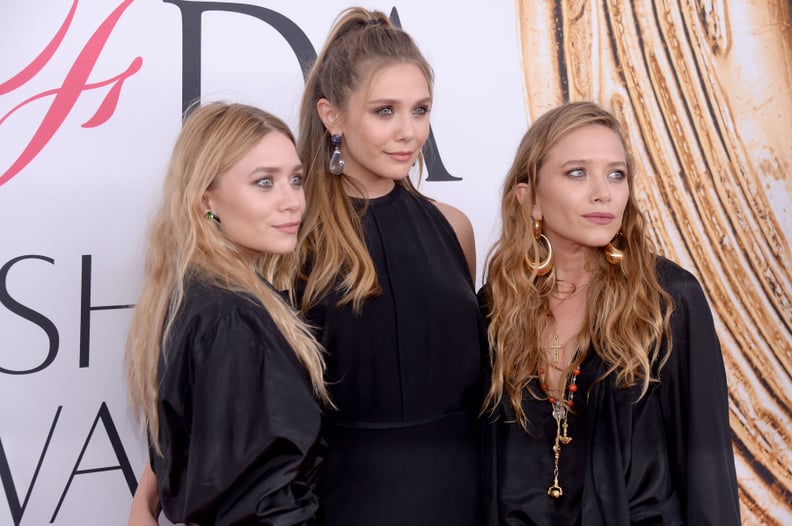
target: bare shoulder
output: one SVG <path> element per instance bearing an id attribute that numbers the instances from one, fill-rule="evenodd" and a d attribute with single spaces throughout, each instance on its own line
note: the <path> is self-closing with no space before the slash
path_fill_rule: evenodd
<path id="1" fill-rule="evenodd" d="M 460 239 L 469 236 L 473 237 L 473 230 L 471 222 L 465 214 L 460 210 L 448 204 L 437 201 L 433 201 L 433 203 L 441 212 L 452 227 Z"/>
<path id="2" fill-rule="evenodd" d="M 471 222 L 464 212 L 448 204 L 437 201 L 432 201 L 435 206 L 439 209 L 451 226 L 455 233 L 462 249 L 471 272 L 471 277 L 475 280 L 476 259 L 474 231 Z"/>

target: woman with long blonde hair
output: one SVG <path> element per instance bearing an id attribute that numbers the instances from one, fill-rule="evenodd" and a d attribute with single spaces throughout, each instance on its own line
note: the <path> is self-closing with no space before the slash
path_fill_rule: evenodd
<path id="1" fill-rule="evenodd" d="M 165 180 L 161 206 L 155 217 L 149 237 L 143 285 L 128 338 L 127 357 L 130 400 L 147 426 L 160 505 L 170 521 L 206 524 L 312 524 L 319 505 L 313 488 L 323 451 L 320 435 L 320 402 L 330 403 L 323 379 L 324 364 L 321 349 L 308 328 L 259 272 L 264 260 L 293 252 L 304 208 L 303 171 L 290 130 L 279 118 L 251 106 L 216 102 L 197 108 L 188 116 L 176 142 Z"/>
<path id="2" fill-rule="evenodd" d="M 501 210 L 502 232 L 489 255 L 484 287 L 480 295 L 487 316 L 493 371 L 486 405 L 500 414 L 498 426 L 498 499 L 502 525 L 542 524 L 740 524 L 733 453 L 731 448 L 725 371 L 712 316 L 699 283 L 688 271 L 654 253 L 634 193 L 634 167 L 616 118 L 591 102 L 567 103 L 539 117 L 524 136 L 504 185 Z"/>

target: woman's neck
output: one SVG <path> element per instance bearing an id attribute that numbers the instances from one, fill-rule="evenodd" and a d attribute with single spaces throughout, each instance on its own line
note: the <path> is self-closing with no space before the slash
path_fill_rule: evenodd
<path id="1" fill-rule="evenodd" d="M 384 196 L 391 192 L 394 188 L 396 184 L 395 180 L 383 178 L 378 178 L 366 180 L 362 180 L 353 176 L 348 176 L 353 182 L 345 181 L 344 185 L 347 195 L 351 197 L 358 198 L 372 199 Z"/>

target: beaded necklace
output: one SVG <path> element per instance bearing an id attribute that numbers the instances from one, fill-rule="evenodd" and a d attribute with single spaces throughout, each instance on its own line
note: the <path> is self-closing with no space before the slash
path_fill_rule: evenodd
<path id="1" fill-rule="evenodd" d="M 539 369 L 542 390 L 547 394 L 547 398 L 551 405 L 552 415 L 556 423 L 556 434 L 553 447 L 554 459 L 553 485 L 548 488 L 547 494 L 555 500 L 563 495 L 563 491 L 558 480 L 561 446 L 569 444 L 572 440 L 568 433 L 568 417 L 569 411 L 574 405 L 574 396 L 578 389 L 577 383 L 577 379 L 581 372 L 579 365 L 572 372 L 568 380 L 566 389 L 568 393 L 568 397 L 564 398 L 563 393 L 560 400 L 550 395 L 549 386 L 545 378 L 545 368 Z"/>

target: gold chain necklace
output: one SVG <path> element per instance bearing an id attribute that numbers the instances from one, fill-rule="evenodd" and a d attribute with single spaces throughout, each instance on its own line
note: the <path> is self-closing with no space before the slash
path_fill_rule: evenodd
<path id="1" fill-rule="evenodd" d="M 549 294 L 561 303 L 566 301 L 577 295 L 588 287 L 591 281 L 587 281 L 579 286 L 575 286 L 573 283 L 573 288 L 571 292 L 564 296 L 560 293 L 562 292 L 555 287 L 554 286 L 554 290 Z"/>
<path id="2" fill-rule="evenodd" d="M 563 490 L 559 483 L 559 464 L 561 449 L 561 445 L 567 445 L 573 440 L 568 434 L 568 419 L 569 411 L 573 406 L 574 394 L 578 391 L 577 378 L 580 374 L 580 367 L 576 367 L 572 372 L 568 381 L 567 389 L 568 391 L 568 398 L 562 397 L 560 401 L 549 395 L 549 386 L 545 380 L 545 372 L 544 368 L 540 368 L 541 384 L 542 389 L 548 396 L 548 400 L 551 405 L 552 415 L 556 423 L 556 433 L 553 448 L 554 460 L 553 483 L 548 489 L 547 493 L 551 498 L 556 499 L 563 495 Z"/>
<path id="3" fill-rule="evenodd" d="M 558 363 L 560 356 L 560 351 L 571 341 L 577 336 L 574 334 L 562 343 L 560 343 L 558 334 L 556 334 L 552 342 L 547 348 L 552 352 L 553 362 Z M 557 301 L 559 306 L 563 303 L 567 301 L 586 289 L 590 283 L 590 281 L 588 281 L 579 286 L 574 286 L 575 288 L 566 296 L 562 297 L 555 292 L 551 292 L 551 294 Z M 577 305 L 570 315 L 572 316 L 576 316 L 580 309 L 580 305 Z"/>

